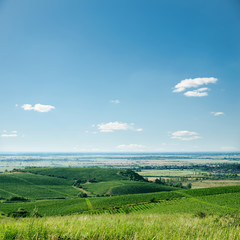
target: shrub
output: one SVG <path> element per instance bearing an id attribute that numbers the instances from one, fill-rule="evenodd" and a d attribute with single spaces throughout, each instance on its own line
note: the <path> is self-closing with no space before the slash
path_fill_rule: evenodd
<path id="1" fill-rule="evenodd" d="M 88 196 L 86 193 L 82 192 L 81 191 L 78 195 L 78 197 L 83 198 L 87 198 Z"/>
<path id="2" fill-rule="evenodd" d="M 29 212 L 22 208 L 19 208 L 17 211 L 9 213 L 8 216 L 16 218 L 20 218 L 20 217 L 24 218 L 30 215 Z"/>
<path id="3" fill-rule="evenodd" d="M 204 218 L 208 215 L 204 212 L 200 211 L 201 212 L 197 212 L 195 215 L 196 217 L 203 218 Z"/>
<path id="4" fill-rule="evenodd" d="M 24 201 L 22 202 L 28 201 L 28 199 L 23 197 L 18 196 L 15 196 L 11 197 L 7 200 L 10 201 Z"/>

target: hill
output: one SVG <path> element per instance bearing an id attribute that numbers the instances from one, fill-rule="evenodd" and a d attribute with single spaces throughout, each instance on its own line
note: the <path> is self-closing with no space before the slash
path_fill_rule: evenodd
<path id="1" fill-rule="evenodd" d="M 53 177 L 38 175 L 25 172 L 27 173 L 14 173 L 0 174 L 0 197 L 6 199 L 14 196 L 18 196 L 23 198 L 32 199 L 61 198 L 69 198 L 76 197 L 79 192 L 78 190 L 73 188 L 72 185 L 75 182 L 72 180 L 64 179 Z"/>
<path id="2" fill-rule="evenodd" d="M 108 181 L 123 180 L 144 181 L 144 178 L 133 171 L 131 170 L 125 169 L 103 168 L 88 168 L 72 167 L 64 168 L 58 167 L 60 168 L 33 168 L 19 169 L 15 171 L 28 172 L 35 174 L 61 178 L 65 179 L 74 180 L 78 180 L 78 181 L 83 183 L 88 182 L 99 182 Z"/>

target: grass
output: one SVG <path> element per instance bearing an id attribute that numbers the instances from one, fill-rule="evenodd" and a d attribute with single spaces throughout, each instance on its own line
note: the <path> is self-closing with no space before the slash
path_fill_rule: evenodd
<path id="1" fill-rule="evenodd" d="M 28 202 L 4 203 L 0 203 L 0 212 L 7 214 L 16 211 L 20 208 L 22 208 L 26 210 L 30 213 L 36 208 L 37 208 L 40 215 L 45 216 L 70 215 L 68 214 L 78 213 L 82 213 L 89 210 L 86 202 L 85 199 L 59 199 L 57 200 L 45 200 Z"/>
<path id="2" fill-rule="evenodd" d="M 12 196 L 19 196 L 31 199 L 55 198 L 69 198 L 76 197 L 79 191 L 72 187 L 73 181 L 54 177 L 45 176 L 37 175 L 29 173 L 16 173 L 12 174 L 0 174 L 0 197 L 6 198 L 10 198 Z"/>
<path id="3" fill-rule="evenodd" d="M 115 187 L 114 187 L 108 192 L 112 195 L 117 195 L 134 194 L 155 192 L 168 191 L 172 191 L 177 189 L 177 188 L 161 185 L 153 183 L 141 182 L 136 182 L 134 183 L 130 183 L 126 185 Z"/>
<path id="4" fill-rule="evenodd" d="M 127 194 L 144 193 L 153 192 L 168 191 L 172 191 L 177 189 L 175 188 L 146 182 L 142 182 L 130 181 L 123 180 L 121 181 L 112 181 L 95 183 L 87 184 L 83 185 L 83 189 L 84 189 L 92 193 L 102 195 L 102 194 L 119 195 Z"/>
<path id="5" fill-rule="evenodd" d="M 36 174 L 55 177 L 68 179 L 73 180 L 89 181 L 89 180 L 94 179 L 98 182 L 106 181 L 123 180 L 127 180 L 128 178 L 123 176 L 119 174 L 120 170 L 119 169 L 103 168 L 86 168 L 72 167 L 64 168 L 58 167 L 60 168 L 28 168 L 18 171 L 29 172 Z"/>
<path id="6" fill-rule="evenodd" d="M 170 212 L 185 212 L 202 211 L 206 209 L 211 213 L 220 212 L 220 213 L 235 212 L 237 211 L 237 207 L 240 203 L 237 201 L 240 191 L 240 186 L 236 186 L 232 187 L 221 187 L 205 189 L 198 189 L 182 190 L 167 192 L 160 192 L 140 194 L 133 194 L 110 197 L 95 197 L 89 198 L 92 208 L 97 211 L 107 210 L 115 208 L 128 208 L 131 206 L 142 204 L 148 204 L 151 202 L 158 202 L 162 203 L 158 207 L 161 211 L 169 213 Z M 22 202 L 12 203 L 4 202 L 0 203 L 0 212 L 7 214 L 13 211 L 17 211 L 19 208 L 23 208 L 30 212 L 32 212 L 34 208 L 38 208 L 40 214 L 44 216 L 64 215 L 76 213 L 83 213 L 89 210 L 89 201 L 87 204 L 85 199 L 60 199 L 56 200 L 46 200 L 27 202 Z M 228 208 L 221 208 L 226 205 L 226 200 L 229 204 Z M 221 200 L 224 202 L 217 204 L 213 203 Z M 209 200 L 203 200 L 209 196 Z M 234 203 L 236 207 L 231 207 Z M 150 207 L 154 207 L 152 204 Z"/>
<path id="7" fill-rule="evenodd" d="M 203 217 L 199 217 L 192 214 L 140 214 L 132 213 L 130 214 L 123 214 L 115 215 L 103 214 L 99 216 L 89 216 L 84 215 L 80 216 L 51 217 L 43 218 L 9 219 L 4 218 L 0 219 L 0 239 L 75 239 L 140 239 L 144 240 L 151 239 L 207 239 L 228 239 L 235 240 L 239 239 L 240 230 L 238 217 L 227 216 L 221 217 L 215 215 Z"/>

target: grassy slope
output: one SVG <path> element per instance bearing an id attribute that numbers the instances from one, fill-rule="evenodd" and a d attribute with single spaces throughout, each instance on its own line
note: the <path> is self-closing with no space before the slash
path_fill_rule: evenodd
<path id="1" fill-rule="evenodd" d="M 0 196 L 6 198 L 13 196 L 19 196 L 31 199 L 53 198 L 76 197 L 79 192 L 78 190 L 72 187 L 73 181 L 69 180 L 52 177 L 44 176 L 28 173 L 14 173 L 12 174 L 0 174 Z"/>
<path id="2" fill-rule="evenodd" d="M 144 193 L 153 192 L 168 191 L 172 191 L 178 189 L 176 188 L 145 182 L 139 182 L 123 180 L 121 181 L 113 181 L 103 182 L 88 184 L 83 185 L 83 189 L 84 189 L 95 194 L 101 194 L 120 195 L 127 194 Z"/>
<path id="3" fill-rule="evenodd" d="M 52 176 L 69 179 L 74 180 L 79 179 L 83 181 L 87 181 L 95 178 L 98 182 L 106 181 L 123 180 L 127 180 L 128 178 L 118 174 L 120 170 L 119 169 L 103 168 L 85 168 L 73 167 L 69 168 L 29 168 L 21 170 L 21 171 L 25 172 L 29 172 L 42 175 Z"/>
<path id="4" fill-rule="evenodd" d="M 177 190 L 177 188 L 162 185 L 154 184 L 156 183 L 140 182 L 134 182 L 127 184 L 126 185 L 113 187 L 109 192 L 112 195 L 118 195 L 131 194 L 144 193 L 157 192 L 166 191 L 170 191 Z"/>
<path id="5" fill-rule="evenodd" d="M 225 187 L 221 188 L 216 188 L 211 196 L 206 188 L 206 196 L 202 190 L 202 189 L 191 190 L 154 193 L 138 194 L 134 194 L 111 197 L 88 198 L 93 209 L 99 211 L 106 209 L 123 208 L 123 209 L 140 204 L 146 205 L 148 210 L 156 207 L 156 211 L 169 213 L 182 212 L 180 213 L 191 212 L 206 211 L 210 213 L 232 213 L 238 210 L 240 203 L 240 187 L 233 187 L 231 189 Z M 63 215 L 75 213 L 81 213 L 89 209 L 86 203 L 85 199 L 68 199 L 64 200 L 58 200 L 40 201 L 21 203 L 0 203 L 0 211 L 7 213 L 15 211 L 19 208 L 23 208 L 31 212 L 36 206 L 38 209 L 40 214 L 45 216 L 56 215 Z M 159 202 L 157 203 L 150 203 L 153 199 Z M 135 206 L 134 208 L 129 211 L 135 210 Z"/>
<path id="6" fill-rule="evenodd" d="M 140 239 L 144 240 L 153 239 L 209 239 L 226 239 L 237 240 L 240 234 L 239 222 L 239 218 L 228 217 L 210 216 L 203 218 L 196 217 L 192 214 L 127 214 L 112 215 L 106 214 L 98 216 L 76 216 L 56 217 L 40 218 L 34 219 L 30 218 L 17 220 L 4 218 L 0 219 L 0 239 Z"/>

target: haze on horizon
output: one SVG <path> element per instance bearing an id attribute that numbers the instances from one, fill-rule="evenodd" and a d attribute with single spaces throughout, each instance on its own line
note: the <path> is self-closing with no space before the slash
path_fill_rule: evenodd
<path id="1" fill-rule="evenodd" d="M 163 1 L 130 0 L 112 1 L 108 0 L 36 1 L 24 0 L 20 1 L 4 0 L 0 2 L 0 24 L 1 30 L 0 47 L 1 51 L 0 64 L 1 97 L 0 104 L 0 152 L 179 152 L 240 151 L 240 93 L 240 34 L 239 30 L 240 14 L 240 3 L 235 0 L 226 1 L 220 0 L 203 1 L 177 0 Z"/>

